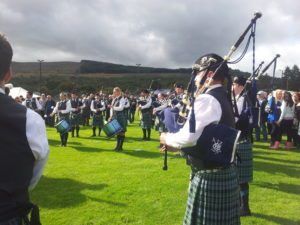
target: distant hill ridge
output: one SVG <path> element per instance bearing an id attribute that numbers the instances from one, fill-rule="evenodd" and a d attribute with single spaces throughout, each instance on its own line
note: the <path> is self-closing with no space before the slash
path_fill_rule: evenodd
<path id="1" fill-rule="evenodd" d="M 81 60 L 81 62 L 69 62 L 65 61 L 59 62 L 42 62 L 42 71 L 43 75 L 62 74 L 74 74 L 79 73 L 83 74 L 90 73 L 88 74 L 99 73 L 114 74 L 137 73 L 156 73 L 154 74 L 163 73 L 185 73 L 191 73 L 191 68 L 179 68 L 177 69 L 163 68 L 147 67 L 135 65 L 125 65 L 106 62 L 102 62 L 90 60 Z M 23 73 L 28 74 L 39 74 L 39 62 L 13 62 L 12 65 L 14 73 L 21 74 Z M 250 74 L 248 73 L 237 70 L 232 71 L 248 76 Z"/>

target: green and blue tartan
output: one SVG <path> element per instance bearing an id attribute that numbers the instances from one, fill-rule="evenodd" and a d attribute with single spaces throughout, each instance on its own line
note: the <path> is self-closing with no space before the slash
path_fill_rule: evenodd
<path id="1" fill-rule="evenodd" d="M 67 113 L 65 114 L 59 113 L 57 117 L 58 121 L 59 122 L 63 120 L 66 120 L 69 124 L 70 122 L 70 117 L 69 119 L 70 116 L 69 115 L 71 114 Z"/>
<path id="2" fill-rule="evenodd" d="M 94 127 L 98 127 L 103 128 L 104 125 L 103 116 L 102 114 L 98 115 L 94 114 L 92 118 L 93 118 L 92 122 L 92 126 Z"/>
<path id="3" fill-rule="evenodd" d="M 126 119 L 125 115 L 123 111 L 114 111 L 112 118 L 112 119 L 116 119 L 119 123 L 123 129 L 124 132 L 128 131 L 127 130 L 127 117 Z"/>
<path id="4" fill-rule="evenodd" d="M 187 205 L 186 211 L 183 223 L 185 225 L 240 225 L 239 206 L 239 186 L 236 168 L 232 165 L 231 167 L 216 171 L 217 172 L 206 172 L 202 170 L 195 171 L 190 184 Z"/>
<path id="5" fill-rule="evenodd" d="M 244 183 L 251 182 L 253 179 L 253 160 L 252 145 L 250 141 L 243 141 L 245 142 L 238 143 L 237 146 L 237 153 L 240 158 L 240 159 L 237 160 L 237 167 L 239 179 L 239 184 Z"/>
<path id="6" fill-rule="evenodd" d="M 151 129 L 152 127 L 152 115 L 150 111 L 146 111 L 148 112 L 142 112 L 142 117 L 140 123 L 140 125 L 142 129 Z"/>
<path id="7" fill-rule="evenodd" d="M 81 113 L 75 114 L 76 113 L 71 113 L 70 116 L 70 122 L 72 127 L 77 126 L 79 126 L 81 123 Z"/>

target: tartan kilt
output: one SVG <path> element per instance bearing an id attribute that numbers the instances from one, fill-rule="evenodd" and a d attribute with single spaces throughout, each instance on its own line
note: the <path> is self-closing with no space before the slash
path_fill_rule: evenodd
<path id="1" fill-rule="evenodd" d="M 99 115 L 93 115 L 92 120 L 93 118 L 92 122 L 92 126 L 94 127 L 98 127 L 102 128 L 104 126 L 103 115 L 101 114 Z"/>
<path id="2" fill-rule="evenodd" d="M 252 145 L 249 140 L 245 142 L 239 143 L 237 145 L 237 153 L 240 158 L 240 160 L 237 160 L 237 166 L 239 181 L 240 184 L 250 182 L 253 180 L 253 160 Z"/>
<path id="3" fill-rule="evenodd" d="M 76 113 L 71 113 L 70 116 L 70 122 L 72 127 L 77 126 L 79 126 L 81 122 L 81 113 L 75 114 Z"/>
<path id="4" fill-rule="evenodd" d="M 115 111 L 112 117 L 112 119 L 116 119 L 119 123 L 123 129 L 125 133 L 127 130 L 127 118 L 126 120 L 125 115 L 123 111 Z"/>
<path id="5" fill-rule="evenodd" d="M 70 120 L 69 116 L 70 118 L 69 113 L 66 114 L 59 114 L 57 118 L 57 123 L 63 120 L 67 121 L 70 125 Z"/>
<path id="6" fill-rule="evenodd" d="M 151 112 L 143 112 L 142 115 L 141 122 L 140 120 L 140 125 L 142 129 L 151 129 L 152 127 L 152 116 Z"/>
<path id="7" fill-rule="evenodd" d="M 204 225 L 202 224 L 211 225 L 240 225 L 239 208 L 239 187 L 237 177 L 236 167 L 232 166 L 231 167 L 214 172 L 196 171 L 190 184 L 188 197 L 187 206 L 183 223 L 185 225 Z"/>

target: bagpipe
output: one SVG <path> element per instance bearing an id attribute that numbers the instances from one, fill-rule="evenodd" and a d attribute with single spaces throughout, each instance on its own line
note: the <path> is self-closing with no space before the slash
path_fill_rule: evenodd
<path id="1" fill-rule="evenodd" d="M 190 132 L 195 134 L 196 123 L 194 109 L 195 91 L 197 95 L 204 94 L 207 90 L 207 86 L 206 82 L 208 71 L 213 67 L 215 68 L 213 77 L 221 70 L 226 63 L 234 64 L 239 62 L 246 54 L 251 38 L 253 38 L 253 47 L 255 43 L 256 20 L 263 15 L 260 13 L 255 13 L 251 22 L 236 42 L 231 48 L 228 54 L 224 58 L 224 59 L 218 62 L 213 58 L 204 59 L 201 65 L 197 64 L 193 65 L 192 70 L 191 77 L 187 88 L 186 103 L 182 108 L 181 112 L 177 114 L 171 110 L 165 111 L 165 125 L 169 131 L 169 129 L 176 133 L 187 121 L 189 124 Z M 236 148 L 236 144 L 240 134 L 240 131 L 226 125 L 213 123 L 206 126 L 197 142 L 197 145 L 191 148 L 181 149 L 184 154 L 198 158 L 210 165 L 218 166 L 226 166 L 233 162 Z M 235 61 L 228 62 L 232 55 L 242 42 L 247 34 L 251 30 L 246 46 L 241 56 L 239 56 Z M 195 80 L 198 73 L 206 71 L 200 82 L 200 87 L 196 91 Z M 228 78 L 227 86 L 228 94 L 228 99 L 231 103 L 231 87 L 232 83 L 230 75 Z M 165 147 L 164 162 L 163 170 L 168 170 L 167 161 L 167 147 Z M 255 54 L 253 51 L 253 58 L 255 58 Z M 253 67 L 253 75 L 254 73 L 254 65 Z M 188 114 L 186 110 L 190 110 Z"/>

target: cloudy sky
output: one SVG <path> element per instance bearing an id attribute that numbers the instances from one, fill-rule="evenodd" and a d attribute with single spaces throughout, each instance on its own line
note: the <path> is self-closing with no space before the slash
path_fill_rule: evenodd
<path id="1" fill-rule="evenodd" d="M 281 56 L 278 61 L 278 70 L 288 65 L 300 64 L 300 1 L 296 0 L 213 0 L 207 1 L 199 0 L 52 0 L 0 0 L 0 32 L 5 34 L 12 44 L 14 49 L 14 61 L 35 61 L 40 58 L 49 61 L 79 61 L 83 59 L 87 59 L 133 65 L 139 63 L 145 66 L 167 67 L 174 68 L 191 66 L 195 59 L 205 53 L 214 52 L 224 56 L 249 24 L 255 11 L 260 11 L 264 14 L 257 22 L 256 44 L 257 66 L 262 60 L 268 63 L 278 52 Z M 246 71 L 251 71 L 251 51 L 249 51 L 244 60 L 234 67 Z M 239 55 L 239 51 L 234 53 L 233 58 Z"/>

